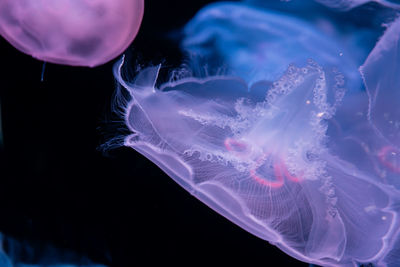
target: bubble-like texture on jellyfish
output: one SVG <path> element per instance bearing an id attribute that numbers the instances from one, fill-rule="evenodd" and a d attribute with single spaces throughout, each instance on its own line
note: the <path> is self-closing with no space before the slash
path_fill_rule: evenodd
<path id="1" fill-rule="evenodd" d="M 144 6 L 143 0 L 34 0 L 1 0 L 0 5 L 0 34 L 17 49 L 38 59 L 54 63 L 93 67 L 104 63 L 114 58 L 123 52 L 130 44 L 138 32 L 143 14 Z"/>

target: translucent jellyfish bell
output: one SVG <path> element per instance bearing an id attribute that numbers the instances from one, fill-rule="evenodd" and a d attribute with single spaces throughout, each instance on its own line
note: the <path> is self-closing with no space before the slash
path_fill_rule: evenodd
<path id="1" fill-rule="evenodd" d="M 213 3 L 200 10 L 192 20 L 185 26 L 182 47 L 191 54 L 200 55 L 207 58 L 210 63 L 217 58 L 226 65 L 233 74 L 241 77 L 250 83 L 265 79 L 274 80 L 282 75 L 290 63 L 303 64 L 310 57 L 321 64 L 332 66 L 341 66 L 343 74 L 354 87 L 360 86 L 361 82 L 357 68 L 357 54 L 361 49 L 357 48 L 357 53 L 350 52 L 355 45 L 348 42 L 349 38 L 345 38 L 335 33 L 334 27 L 330 27 L 328 32 L 318 28 L 313 24 L 306 21 L 277 11 L 254 7 L 243 3 Z M 303 6 L 303 1 L 299 5 Z"/>
<path id="2" fill-rule="evenodd" d="M 0 4 L 0 34 L 15 47 L 21 51 L 34 57 L 52 63 L 93 67 L 104 63 L 114 58 L 124 51 L 136 36 L 142 19 L 144 6 L 143 0 L 34 0 L 2 0 Z"/>

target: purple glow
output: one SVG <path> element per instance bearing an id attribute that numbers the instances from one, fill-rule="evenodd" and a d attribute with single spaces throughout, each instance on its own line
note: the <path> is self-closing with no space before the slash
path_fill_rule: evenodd
<path id="1" fill-rule="evenodd" d="M 144 6 L 143 0 L 34 0 L 2 0 L 0 4 L 0 34 L 15 47 L 21 51 L 34 57 L 52 63 L 93 67 L 104 63 L 114 58 L 123 52 L 136 36 L 142 19 Z"/>

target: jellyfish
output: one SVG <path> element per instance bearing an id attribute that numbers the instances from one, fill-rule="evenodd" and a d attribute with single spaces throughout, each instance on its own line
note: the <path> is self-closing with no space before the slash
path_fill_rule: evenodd
<path id="1" fill-rule="evenodd" d="M 313 5 L 313 2 L 317 2 L 332 8 L 338 9 L 343 11 L 347 11 L 354 8 L 361 6 L 368 3 L 374 2 L 385 7 L 397 9 L 400 9 L 400 2 L 397 0 L 302 0 L 304 1 L 298 0 L 273 0 L 272 2 L 276 2 L 275 4 L 280 1 L 283 2 L 296 2 L 294 3 L 290 3 L 290 7 L 301 8 L 307 8 Z M 251 3 L 262 4 L 260 5 L 266 4 L 270 4 L 269 1 L 263 0 L 243 0 L 246 2 Z"/>
<path id="2" fill-rule="evenodd" d="M 310 22 L 273 10 L 266 10 L 244 4 L 234 3 L 215 3 L 203 8 L 184 28 L 184 38 L 182 42 L 183 49 L 190 54 L 197 54 L 207 58 L 209 62 L 218 59 L 227 65 L 232 74 L 239 76 L 250 82 L 256 82 L 263 79 L 274 80 L 283 74 L 290 63 L 302 64 L 310 57 L 321 64 L 333 66 L 342 66 L 341 70 L 350 83 L 356 83 L 352 87 L 362 86 L 357 68 L 367 56 L 367 52 L 364 48 L 365 44 L 360 47 L 356 37 L 350 38 L 343 36 L 333 27 L 321 20 Z M 365 34 L 361 30 L 359 34 L 364 43 L 368 43 L 370 33 Z"/>
<path id="3" fill-rule="evenodd" d="M 399 53 L 400 49 L 400 20 L 399 18 L 390 25 L 381 39 L 369 55 L 367 59 L 360 69 L 370 99 L 368 115 L 378 134 L 393 146 L 396 146 L 399 150 L 400 140 L 400 109 L 394 109 L 400 100 L 400 92 L 399 88 L 400 84 L 400 57 Z"/>
<path id="4" fill-rule="evenodd" d="M 387 172 L 383 177 L 388 180 L 397 187 L 400 187 L 400 183 L 398 179 L 400 175 L 400 112 L 398 105 L 400 98 L 400 57 L 399 53 L 400 49 L 400 18 L 396 18 L 398 19 L 390 25 L 383 36 L 372 51 L 365 62 L 360 68 L 361 75 L 362 75 L 369 98 L 367 115 L 374 132 L 384 142 L 385 146 L 379 148 L 376 152 L 378 156 L 380 163 L 386 167 Z"/>
<path id="5" fill-rule="evenodd" d="M 343 10 L 349 10 L 353 8 L 357 7 L 370 2 L 375 2 L 383 6 L 396 9 L 400 9 L 400 2 L 396 0 L 315 0 L 329 7 L 335 8 Z"/>
<path id="6" fill-rule="evenodd" d="M 129 45 L 135 37 L 139 29 L 143 14 L 144 6 L 143 0 L 97 0 L 93 1 L 71 0 L 5 0 L 0 2 L 0 34 L 17 49 L 38 59 L 49 62 L 77 66 L 88 66 L 93 67 L 105 63 L 121 54 Z"/>
<path id="7" fill-rule="evenodd" d="M 398 224 L 396 205 L 400 199 L 398 190 L 380 182 L 378 176 L 365 171 L 362 164 L 357 165 L 330 153 L 330 147 L 327 122 L 335 113 L 344 95 L 341 73 L 328 74 L 315 62 L 310 61 L 305 67 L 291 66 L 280 79 L 271 84 L 266 81 L 255 84 L 249 89 L 245 81 L 236 77 L 211 77 L 207 79 L 186 79 L 164 84 L 158 88 L 154 86 L 159 71 L 157 67 L 143 70 L 130 85 L 119 76 L 120 82 L 128 89 L 132 99 L 126 109 L 126 123 L 132 132 L 125 140 L 125 145 L 133 148 L 154 162 L 186 190 L 222 215 L 251 233 L 277 246 L 290 255 L 300 260 L 325 266 L 344 266 L 355 262 L 366 263 L 379 260 L 389 247 L 387 240 L 394 234 L 393 226 Z M 329 102 L 328 95 L 334 96 Z"/>
<path id="8" fill-rule="evenodd" d="M 365 90 L 354 90 L 357 84 L 347 80 L 354 78 L 358 67 L 349 57 L 350 66 L 336 57 L 339 45 L 325 43 L 310 29 L 304 39 L 311 41 L 302 43 L 298 20 L 284 20 L 272 14 L 267 24 L 250 22 L 241 39 L 252 38 L 253 44 L 262 43 L 264 36 L 250 35 L 249 31 L 267 30 L 274 34 L 271 40 L 283 45 L 283 54 L 263 63 L 270 64 L 261 70 L 257 79 L 242 75 L 219 74 L 206 76 L 195 76 L 196 70 L 183 68 L 167 82 L 158 81 L 161 65 L 142 69 L 133 80 L 126 78 L 124 58 L 114 66 L 114 72 L 121 89 L 128 92 L 129 98 L 124 107 L 124 121 L 131 133 L 124 139 L 124 145 L 134 149 L 152 161 L 192 195 L 226 218 L 251 233 L 275 245 L 292 257 L 307 262 L 324 266 L 355 266 L 370 264 L 378 266 L 398 266 L 400 262 L 399 214 L 400 210 L 400 143 L 399 128 L 400 114 L 398 110 L 400 79 L 399 59 L 400 18 L 391 23 L 359 69 Z M 247 8 L 241 5 L 226 4 L 228 12 L 210 8 L 210 13 L 199 14 L 197 19 L 203 23 L 221 23 L 213 33 L 197 31 L 196 42 L 218 46 L 218 39 L 241 25 L 231 26 L 224 18 L 229 12 L 236 20 L 245 17 Z M 271 73 L 287 64 L 285 45 L 294 42 L 291 37 L 297 40 L 299 54 L 313 52 L 316 59 L 299 60 L 287 65 L 286 71 Z M 236 69 L 235 61 L 242 56 L 245 67 L 251 67 L 251 61 L 257 66 L 257 57 L 232 53 L 233 61 L 226 61 Z M 258 21 L 258 12 L 251 10 L 252 20 Z M 238 51 L 229 47 L 231 39 L 227 38 L 226 51 Z M 283 23 L 273 23 L 276 18 Z"/>

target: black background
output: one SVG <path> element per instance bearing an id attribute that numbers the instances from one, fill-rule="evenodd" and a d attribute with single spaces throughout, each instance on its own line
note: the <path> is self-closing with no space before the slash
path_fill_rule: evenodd
<path id="1" fill-rule="evenodd" d="M 99 148 L 111 137 L 125 131 L 123 125 L 116 122 L 110 111 L 115 84 L 112 72 L 113 62 L 94 68 L 85 68 L 46 64 L 44 82 L 40 81 L 42 66 L 41 62 L 19 52 L 4 40 L 0 38 L 1 70 L 0 96 L 4 142 L 0 155 L 0 231 L 17 239 L 29 240 L 33 244 L 46 242 L 62 249 L 71 249 L 82 255 L 87 255 L 94 261 L 114 266 L 147 266 L 155 263 L 184 265 L 191 266 L 199 262 L 211 265 L 218 263 L 241 263 L 247 266 L 308 266 L 293 259 L 268 243 L 248 233 L 224 218 L 194 198 L 148 160 L 132 149 L 122 147 L 112 150 L 106 155 Z M 128 51 L 136 61 L 144 64 L 164 62 L 165 66 L 173 68 L 184 60 L 177 43 L 166 38 L 180 29 L 202 6 L 211 1 L 175 0 L 146 0 L 145 14 L 140 32 Z"/>

